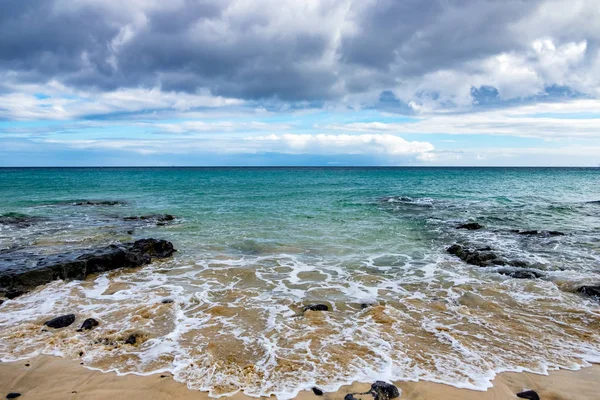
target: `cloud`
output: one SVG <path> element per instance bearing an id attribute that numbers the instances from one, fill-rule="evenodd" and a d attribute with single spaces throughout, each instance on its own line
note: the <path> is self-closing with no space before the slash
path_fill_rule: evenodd
<path id="1" fill-rule="evenodd" d="M 373 106 L 382 92 L 389 92 L 415 112 L 473 105 L 471 87 L 494 86 L 503 100 L 546 93 L 545 88 L 559 85 L 596 96 L 600 93 L 600 28 L 597 2 L 593 0 L 484 1 L 410 0 L 294 0 L 283 2 L 275 0 L 141 0 L 125 2 L 114 0 L 30 0 L 1 2 L 0 11 L 0 74 L 20 84 L 58 82 L 70 90 L 117 93 L 127 90 L 159 90 L 163 93 L 210 93 L 215 97 L 249 100 L 278 99 L 285 102 L 322 101 L 348 104 L 352 106 Z M 408 107 L 399 107 L 399 112 L 411 112 Z"/>
<path id="2" fill-rule="evenodd" d="M 315 128 L 336 131 L 367 132 L 403 134 L 411 133 L 428 134 L 481 135 L 495 135 L 534 138 L 547 139 L 545 140 L 576 138 L 600 139 L 600 100 L 578 100 L 565 103 L 547 103 L 543 104 L 513 107 L 500 111 L 496 110 L 483 112 L 464 114 L 453 114 L 429 115 L 408 123 L 380 122 L 358 122 L 329 124 Z"/>
<path id="3" fill-rule="evenodd" d="M 397 136 L 389 134 L 336 135 L 330 134 L 286 134 L 280 135 L 272 134 L 263 136 L 247 137 L 248 142 L 261 142 L 261 148 L 283 153 L 300 154 L 304 153 L 313 154 L 381 154 L 393 156 L 406 155 L 417 155 L 421 160 L 429 159 L 434 148 L 432 144 L 425 142 L 407 141 Z"/>
<path id="4" fill-rule="evenodd" d="M 78 139 L 74 140 L 54 139 L 37 139 L 33 142 L 48 144 L 60 145 L 75 149 L 93 149 L 116 150 L 141 154 L 178 154 L 201 153 L 224 154 L 250 154 L 265 153 L 323 155 L 364 155 L 381 156 L 387 159 L 405 160 L 410 158 L 423 161 L 429 161 L 434 159 L 434 146 L 428 142 L 407 141 L 397 136 L 388 134 L 362 135 L 288 134 L 252 136 L 241 139 L 229 136 L 222 136 L 216 139 L 197 138 L 155 139 L 142 139 L 138 140 L 124 139 L 111 140 L 93 139 Z"/>

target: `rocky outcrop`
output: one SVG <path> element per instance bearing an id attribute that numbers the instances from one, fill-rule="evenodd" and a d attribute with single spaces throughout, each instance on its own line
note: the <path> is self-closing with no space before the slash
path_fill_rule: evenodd
<path id="1" fill-rule="evenodd" d="M 484 228 L 484 226 L 480 224 L 475 222 L 470 222 L 472 223 L 467 223 L 459 225 L 455 228 L 459 229 L 474 230 L 478 230 Z"/>
<path id="2" fill-rule="evenodd" d="M 30 216 L 22 214 L 14 213 L 7 213 L 9 214 L 0 215 L 0 225 L 10 226 L 18 228 L 26 228 L 32 225 L 46 220 L 46 218 L 35 216 Z"/>
<path id="3" fill-rule="evenodd" d="M 469 248 L 459 244 L 455 244 L 447 248 L 447 252 L 456 256 L 468 264 L 485 267 L 490 266 L 505 265 L 508 263 L 492 251 L 491 247 L 473 248 Z"/>
<path id="4" fill-rule="evenodd" d="M 99 273 L 120 268 L 128 268 L 141 266 L 152 262 L 153 258 L 163 258 L 171 256 L 175 252 L 172 243 L 164 240 L 150 239 L 142 239 L 133 243 L 123 244 L 114 244 L 103 248 L 83 250 L 40 258 L 34 255 L 25 253 L 16 253 L 0 254 L 0 291 L 4 291 L 6 294 L 30 290 L 35 287 L 58 279 L 69 280 L 84 280 L 89 274 Z"/>
<path id="5" fill-rule="evenodd" d="M 455 244 L 447 248 L 447 252 L 456 256 L 468 264 L 483 267 L 495 267 L 502 266 L 507 268 L 498 269 L 496 272 L 503 275 L 518 279 L 534 279 L 541 278 L 545 275 L 532 267 L 527 261 L 517 260 L 511 260 L 498 256 L 491 247 L 471 248 L 459 244 Z"/>
<path id="6" fill-rule="evenodd" d="M 175 220 L 174 216 L 170 214 L 150 214 L 148 215 L 136 216 L 132 216 L 124 217 L 124 221 L 142 221 L 155 223 L 158 225 L 163 225 L 167 223 Z"/>

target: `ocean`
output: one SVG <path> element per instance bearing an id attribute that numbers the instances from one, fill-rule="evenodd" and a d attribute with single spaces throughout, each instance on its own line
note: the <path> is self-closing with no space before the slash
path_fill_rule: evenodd
<path id="1" fill-rule="evenodd" d="M 496 372 L 524 370 L 541 373 L 557 368 L 575 369 L 600 361 L 600 299 L 577 292 L 582 285 L 600 285 L 600 168 L 330 168 L 48 168 L 0 169 L 0 273 L 3 255 L 20 250 L 39 257 L 149 237 L 170 240 L 178 251 L 175 255 L 140 268 L 113 271 L 89 277 L 84 281 L 56 281 L 0 305 L 0 360 L 22 360 L 38 354 L 57 355 L 78 361 L 88 368 L 134 374 L 171 373 L 175 379 L 217 397 L 242 391 L 249 396 L 275 396 L 284 400 L 316 385 L 328 392 L 355 381 L 394 380 L 428 380 L 476 390 L 487 389 Z M 43 330 L 43 322 L 56 315 L 75 313 L 78 323 L 91 316 L 101 323 L 92 331 Z M 446 250 L 455 243 L 469 250 L 460 257 Z M 134 332 L 142 339 L 134 347 L 121 340 Z M 330 311 L 303 311 L 310 304 L 325 304 Z M 480 223 L 479 229 L 458 229 L 464 223 Z"/>

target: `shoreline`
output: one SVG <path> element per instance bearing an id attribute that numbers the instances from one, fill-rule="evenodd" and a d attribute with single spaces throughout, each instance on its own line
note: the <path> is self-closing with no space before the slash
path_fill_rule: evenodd
<path id="1" fill-rule="evenodd" d="M 38 356 L 27 360 L 0 363 L 0 398 L 11 392 L 21 393 L 23 399 L 88 399 L 92 400 L 109 399 L 147 400 L 178 399 L 211 399 L 207 393 L 188 389 L 186 385 L 175 381 L 169 373 L 144 376 L 138 375 L 118 375 L 113 372 L 105 373 L 83 367 L 74 361 L 54 356 Z M 589 400 L 596 399 L 600 390 L 600 364 L 593 364 L 575 371 L 562 369 L 551 371 L 546 375 L 524 372 L 504 372 L 497 374 L 492 382 L 493 386 L 486 391 L 460 389 L 449 385 L 425 381 L 409 382 L 393 382 L 403 392 L 398 399 L 423 400 L 489 400 L 517 398 L 516 393 L 528 389 L 535 390 L 543 400 Z M 343 386 L 337 391 L 318 396 L 311 391 L 303 391 L 295 398 L 302 400 L 323 398 L 329 400 L 342 400 L 346 394 L 367 392 L 371 385 L 366 383 L 354 383 L 351 385 Z M 241 393 L 228 397 L 233 400 L 254 399 Z M 371 396 L 361 396 L 365 399 L 371 399 Z"/>

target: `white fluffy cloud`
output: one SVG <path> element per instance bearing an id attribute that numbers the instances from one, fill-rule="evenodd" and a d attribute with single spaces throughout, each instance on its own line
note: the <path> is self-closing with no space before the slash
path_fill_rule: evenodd
<path id="1" fill-rule="evenodd" d="M 387 132 L 396 134 L 409 133 L 434 134 L 463 134 L 496 135 L 537 138 L 550 140 L 554 139 L 577 138 L 600 139 L 600 100 L 574 100 L 567 103 L 552 103 L 515 107 L 507 109 L 465 114 L 435 114 L 418 118 L 415 122 L 405 123 L 372 122 L 362 123 L 328 124 L 316 128 L 337 131 L 341 130 L 356 132 Z M 594 113 L 590 118 L 581 118 L 582 113 Z"/>

